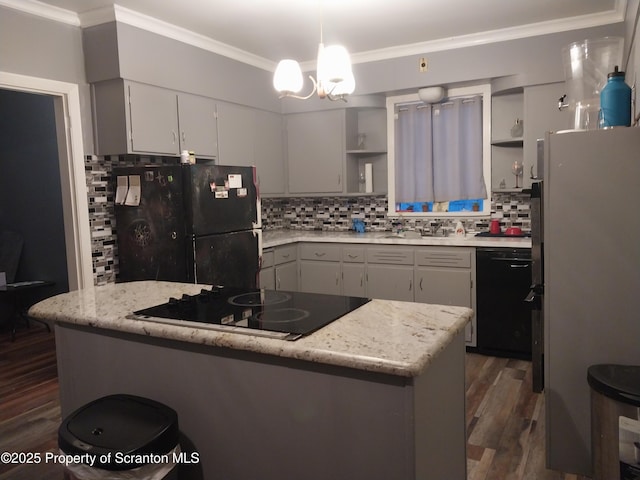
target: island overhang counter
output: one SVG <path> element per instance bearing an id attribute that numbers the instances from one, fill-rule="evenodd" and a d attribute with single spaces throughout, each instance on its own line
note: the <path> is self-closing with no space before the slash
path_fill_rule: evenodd
<path id="1" fill-rule="evenodd" d="M 93 287 L 52 297 L 32 306 L 29 315 L 55 324 L 62 416 L 103 395 L 126 393 L 148 397 L 166 404 L 178 411 L 180 428 L 185 438 L 200 454 L 201 478 L 248 479 L 355 479 L 466 479 L 464 385 L 464 328 L 473 312 L 466 308 L 380 300 L 375 299 L 306 337 L 291 341 L 130 319 L 131 312 L 165 302 L 170 297 L 198 293 L 203 285 L 147 281 Z"/>

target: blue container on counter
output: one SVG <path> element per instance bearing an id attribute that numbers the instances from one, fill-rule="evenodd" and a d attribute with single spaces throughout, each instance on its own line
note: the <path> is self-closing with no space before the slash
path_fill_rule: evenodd
<path id="1" fill-rule="evenodd" d="M 607 83 L 600 93 L 601 120 L 599 125 L 603 128 L 617 126 L 631 126 L 631 89 L 625 82 L 625 72 L 620 72 L 616 65 L 613 72 L 609 73 Z"/>

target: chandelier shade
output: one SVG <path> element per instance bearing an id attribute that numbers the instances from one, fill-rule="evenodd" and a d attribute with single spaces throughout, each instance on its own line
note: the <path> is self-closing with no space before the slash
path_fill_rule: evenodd
<path id="1" fill-rule="evenodd" d="M 302 89 L 303 81 L 302 71 L 298 62 L 291 59 L 283 59 L 278 64 L 273 79 L 274 88 L 279 92 L 284 93 L 297 93 Z"/>
<path id="2" fill-rule="evenodd" d="M 280 98 L 287 97 L 302 99 L 309 99 L 316 91 L 320 98 L 327 98 L 331 100 L 341 100 L 346 101 L 345 97 L 353 93 L 355 89 L 355 79 L 353 74 L 350 56 L 346 48 L 340 45 L 332 45 L 325 47 L 322 41 L 322 26 L 318 49 L 316 71 L 316 78 L 309 76 L 313 84 L 313 91 L 308 96 L 300 96 L 296 95 L 303 87 L 303 77 L 299 63 L 291 59 L 281 60 L 278 64 L 273 77 L 273 83 L 275 90 L 279 92 Z"/>

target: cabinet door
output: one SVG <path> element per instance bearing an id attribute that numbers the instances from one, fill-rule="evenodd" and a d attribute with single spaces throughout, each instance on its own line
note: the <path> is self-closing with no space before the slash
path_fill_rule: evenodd
<path id="1" fill-rule="evenodd" d="M 253 109 L 227 103 L 221 103 L 217 104 L 218 118 L 219 146 L 219 163 L 222 165 L 230 165 L 243 166 L 254 165 L 254 145 L 255 115 Z"/>
<path id="2" fill-rule="evenodd" d="M 344 295 L 351 296 L 364 297 L 366 296 L 365 275 L 365 268 L 363 264 L 352 264 L 344 263 L 342 267 L 342 292 Z"/>
<path id="3" fill-rule="evenodd" d="M 207 157 L 216 158 L 218 152 L 216 110 L 216 104 L 214 100 L 204 97 L 193 95 L 180 93 L 178 96 L 178 107 L 180 134 L 180 146 L 181 150 L 189 150 L 195 152 L 196 157 Z"/>
<path id="4" fill-rule="evenodd" d="M 471 271 L 466 269 L 454 269 L 430 267 L 420 267 L 416 269 L 415 280 L 415 301 L 425 303 L 469 307 L 470 309 L 472 305 L 471 294 Z"/>
<path id="5" fill-rule="evenodd" d="M 414 297 L 413 288 L 413 267 L 389 265 L 381 265 L 369 264 L 367 267 L 366 281 L 367 285 L 367 297 L 392 300 L 413 301 Z"/>
<path id="6" fill-rule="evenodd" d="M 297 269 L 297 262 L 291 262 L 275 266 L 275 287 L 277 290 L 296 291 L 298 290 Z"/>
<path id="7" fill-rule="evenodd" d="M 287 134 L 289 189 L 289 193 L 334 193 L 343 191 L 344 137 L 344 110 L 325 111 L 293 114 L 287 115 Z"/>
<path id="8" fill-rule="evenodd" d="M 128 85 L 129 91 L 130 129 L 131 151 L 138 152 L 164 154 L 175 156 L 179 155 L 177 97 L 175 92 L 161 88 L 142 84 L 131 83 Z"/>
<path id="9" fill-rule="evenodd" d="M 264 289 L 275 290 L 276 286 L 275 276 L 275 272 L 274 267 L 269 267 L 260 269 L 259 278 L 260 283 L 259 287 Z"/>
<path id="10" fill-rule="evenodd" d="M 304 292 L 330 294 L 338 295 L 341 293 L 340 270 L 340 263 L 336 262 L 307 261 L 302 260 L 300 263 L 300 279 L 299 290 Z"/>
<path id="11" fill-rule="evenodd" d="M 283 120 L 282 115 L 271 112 L 256 110 L 255 115 L 255 142 L 254 162 L 256 169 L 259 184 L 260 192 L 264 194 L 281 194 L 285 192 L 285 170 L 283 140 Z"/>

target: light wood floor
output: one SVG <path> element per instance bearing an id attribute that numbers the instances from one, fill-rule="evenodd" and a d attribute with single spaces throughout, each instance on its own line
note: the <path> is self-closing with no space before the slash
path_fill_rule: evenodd
<path id="1" fill-rule="evenodd" d="M 531 362 L 491 357 L 468 353 L 466 363 L 467 433 L 468 437 L 467 456 L 468 480 L 583 480 L 587 478 L 547 470 L 544 466 L 544 403 L 542 395 L 533 393 L 531 389 Z M 13 343 L 7 330 L 0 331 L 0 452 L 57 452 L 57 430 L 60 420 L 54 336 L 35 324 L 30 330 L 21 329 Z M 25 465 L 9 465 L 0 463 L 0 480 L 63 480 L 63 475 L 61 466 L 51 464 Z"/>

